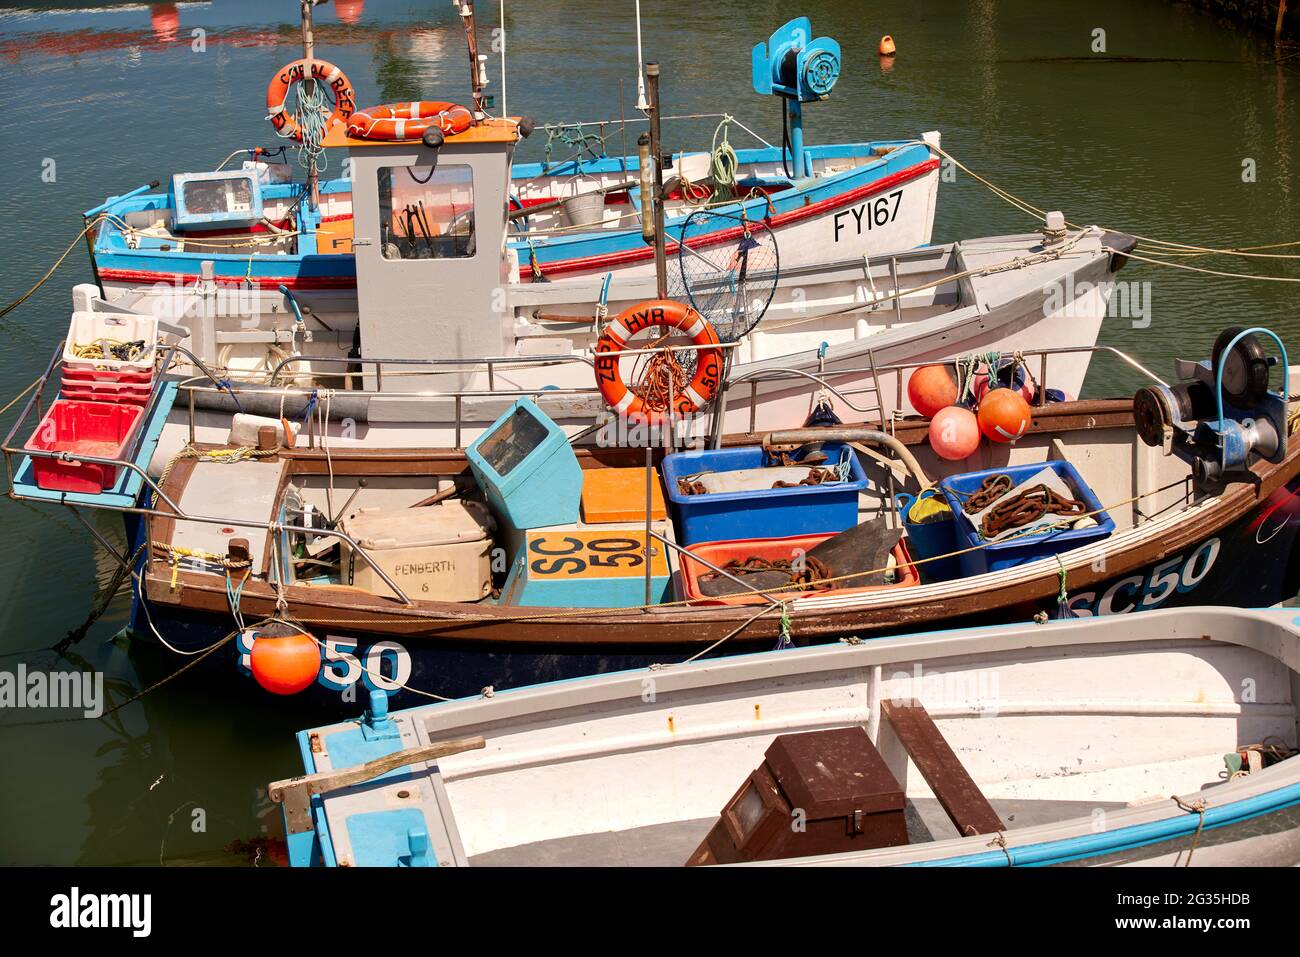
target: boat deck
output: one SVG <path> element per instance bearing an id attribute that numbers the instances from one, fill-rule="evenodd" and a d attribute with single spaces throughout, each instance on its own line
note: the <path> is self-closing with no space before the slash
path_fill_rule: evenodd
<path id="1" fill-rule="evenodd" d="M 494 850 L 473 856 L 469 860 L 470 866 L 500 866 L 517 867 L 612 866 L 669 867 L 682 866 L 707 835 L 717 818 L 700 818 L 614 831 L 578 835 Z M 1123 808 L 1124 804 L 1093 801 L 991 800 L 991 804 L 1010 829 L 1048 824 L 1092 814 L 1097 809 L 1109 810 Z M 908 799 L 904 808 L 910 844 L 949 839 L 958 835 L 938 801 L 932 798 Z"/>

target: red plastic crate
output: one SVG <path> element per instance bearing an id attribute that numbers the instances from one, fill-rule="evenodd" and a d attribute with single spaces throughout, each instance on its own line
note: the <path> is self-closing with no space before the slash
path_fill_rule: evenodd
<path id="1" fill-rule="evenodd" d="M 770 560 L 791 560 L 798 550 L 805 553 L 834 536 L 830 533 L 779 538 L 724 541 L 690 545 L 681 556 L 681 579 L 684 598 L 695 600 L 701 604 L 737 605 L 742 604 L 767 604 L 769 599 L 755 593 L 704 597 L 697 587 L 698 576 L 713 573 L 712 569 L 691 557 L 695 554 L 719 567 L 725 567 L 729 561 L 755 556 Z M 900 578 L 895 584 L 854 587 L 836 587 L 828 591 L 787 589 L 776 594 L 782 597 L 797 598 L 830 593 L 838 595 L 867 593 L 919 585 L 920 580 L 904 542 L 900 541 L 892 551 Z"/>
<path id="2" fill-rule="evenodd" d="M 53 403 L 26 444 L 27 451 L 65 452 L 102 458 L 121 458 L 140 423 L 143 410 L 141 406 L 124 403 L 109 403 L 59 399 Z M 33 455 L 33 473 L 37 486 L 46 490 L 96 494 L 115 485 L 119 467 L 94 463 L 68 462 Z"/>
<path id="3" fill-rule="evenodd" d="M 154 380 L 155 369 L 140 370 L 134 369 L 83 369 L 64 367 L 61 374 L 64 383 L 77 383 L 82 384 L 151 386 Z"/>
<path id="4" fill-rule="evenodd" d="M 65 383 L 60 392 L 60 398 L 85 402 L 116 403 L 125 403 L 143 406 L 147 404 L 151 393 L 149 389 L 124 388 L 120 389 L 97 387 L 87 387 L 71 386 Z"/>

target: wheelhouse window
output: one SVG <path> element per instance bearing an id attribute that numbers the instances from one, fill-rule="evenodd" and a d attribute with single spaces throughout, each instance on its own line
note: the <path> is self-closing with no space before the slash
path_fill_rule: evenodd
<path id="1" fill-rule="evenodd" d="M 473 179 L 469 165 L 439 165 L 435 167 L 425 166 L 388 167 L 380 168 L 378 181 L 383 257 L 389 260 L 467 258 L 475 255 Z"/>

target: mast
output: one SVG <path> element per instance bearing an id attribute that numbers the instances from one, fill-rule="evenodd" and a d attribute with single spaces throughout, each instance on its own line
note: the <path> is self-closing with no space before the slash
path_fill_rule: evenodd
<path id="1" fill-rule="evenodd" d="M 313 75 L 314 37 L 312 26 L 312 10 L 314 5 L 324 0 L 301 0 L 302 34 L 304 65 L 303 91 L 308 94 L 314 93 L 315 82 Z M 311 205 L 314 209 L 319 207 L 319 188 L 318 173 L 315 156 L 310 154 L 307 179 Z"/>
<path id="2" fill-rule="evenodd" d="M 649 99 L 648 110 L 650 125 L 649 135 L 650 139 L 649 148 L 654 172 L 653 195 L 653 218 L 655 238 L 654 247 L 658 298 L 667 299 L 667 269 L 664 230 L 663 187 L 663 158 L 660 122 L 661 116 L 659 86 L 660 67 L 657 62 L 646 63 L 645 72 L 648 82 Z"/>
<path id="3" fill-rule="evenodd" d="M 476 22 L 472 0 L 453 0 L 453 4 L 462 18 L 466 35 L 470 63 L 472 98 L 472 114 L 476 123 L 486 118 L 486 100 L 483 90 L 487 83 L 486 68 L 486 55 L 479 55 L 476 28 Z"/>

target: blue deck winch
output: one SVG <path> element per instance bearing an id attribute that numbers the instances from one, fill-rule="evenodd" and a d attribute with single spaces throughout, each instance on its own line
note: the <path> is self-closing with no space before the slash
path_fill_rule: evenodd
<path id="1" fill-rule="evenodd" d="M 755 91 L 761 95 L 777 95 L 783 98 L 788 141 L 782 148 L 788 148 L 793 158 L 793 170 L 788 174 L 797 179 L 809 175 L 803 148 L 802 103 L 827 99 L 841 72 L 841 51 L 838 42 L 829 37 L 813 38 L 810 18 L 800 17 L 788 22 L 774 32 L 766 43 L 758 43 L 752 50 L 752 80 Z"/>
<path id="2" fill-rule="evenodd" d="M 1287 448 L 1287 396 L 1289 392 L 1287 357 L 1282 340 L 1269 329 L 1232 327 L 1218 335 L 1210 361 L 1175 360 L 1176 384 L 1146 387 L 1137 392 L 1133 403 L 1137 433 L 1148 446 L 1161 447 L 1165 454 L 1175 454 L 1191 464 L 1195 478 L 1202 484 L 1217 483 L 1230 473 L 1245 470 L 1258 457 L 1277 464 L 1285 457 Z M 1257 335 L 1269 336 L 1277 346 L 1283 371 L 1282 392 L 1269 389 L 1270 370 L 1280 359 L 1266 355 Z"/>

